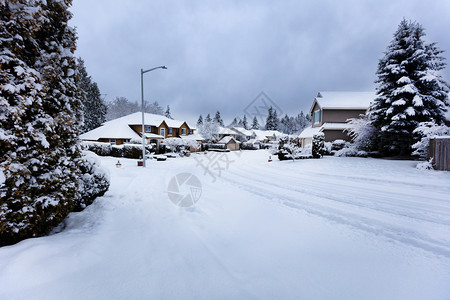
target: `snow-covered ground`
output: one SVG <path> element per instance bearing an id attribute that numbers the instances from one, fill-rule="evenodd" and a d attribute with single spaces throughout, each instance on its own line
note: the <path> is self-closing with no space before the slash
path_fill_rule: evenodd
<path id="1" fill-rule="evenodd" d="M 0 248 L 0 299 L 315 299 L 450 299 L 450 172 L 421 171 L 414 168 L 416 162 L 372 159 L 326 157 L 320 160 L 278 161 L 268 162 L 268 154 L 262 150 L 222 154 L 195 154 L 188 158 L 169 159 L 163 162 L 149 161 L 147 168 L 137 167 L 136 161 L 121 159 L 122 168 L 116 169 L 116 158 L 102 158 L 102 162 L 111 172 L 111 190 L 83 212 L 71 214 L 62 232 L 46 237 L 26 240 L 16 245 Z M 172 178 L 179 173 L 192 173 L 200 180 L 202 187 L 199 200 L 193 207 L 181 208 L 169 201 L 168 186 Z M 209 166 L 209 174 L 202 166 Z M 179 191 L 189 192 L 185 186 Z"/>

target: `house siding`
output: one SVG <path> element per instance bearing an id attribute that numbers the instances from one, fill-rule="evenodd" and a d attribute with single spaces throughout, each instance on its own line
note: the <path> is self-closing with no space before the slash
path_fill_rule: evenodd
<path id="1" fill-rule="evenodd" d="M 321 124 L 326 123 L 346 123 L 347 120 L 351 118 L 359 118 L 361 114 L 365 114 L 366 110 L 353 110 L 345 109 L 347 110 L 327 109 L 323 109 L 322 112 L 322 120 Z"/>
<path id="2" fill-rule="evenodd" d="M 323 132 L 325 135 L 325 142 L 331 142 L 339 139 L 341 140 L 350 141 L 351 139 L 349 135 L 347 135 L 347 133 L 342 130 L 323 130 Z"/>

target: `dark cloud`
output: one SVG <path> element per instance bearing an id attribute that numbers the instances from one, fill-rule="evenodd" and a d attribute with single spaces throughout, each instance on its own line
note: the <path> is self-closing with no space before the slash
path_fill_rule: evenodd
<path id="1" fill-rule="evenodd" d="M 450 50 L 450 42 L 446 31 L 450 26 L 450 1 L 388 0 L 372 1 L 188 1 L 180 3 L 174 0 L 156 1 L 76 0 L 72 9 L 74 16 L 71 24 L 77 27 L 79 37 L 77 54 L 85 60 L 87 69 L 109 101 L 119 95 L 135 101 L 140 99 L 140 70 L 164 64 L 168 66 L 169 70 L 159 70 L 145 74 L 145 91 L 146 99 L 159 101 L 163 105 L 170 105 L 174 116 L 195 121 L 199 114 L 214 113 L 219 109 L 226 120 L 243 113 L 244 109 L 261 91 L 265 91 L 285 112 L 293 114 L 308 109 L 318 90 L 349 90 L 360 91 L 373 89 L 377 63 L 402 18 L 416 20 L 425 27 L 428 41 L 436 41 L 441 49 Z M 443 76 L 449 81 L 450 73 L 447 69 Z"/>

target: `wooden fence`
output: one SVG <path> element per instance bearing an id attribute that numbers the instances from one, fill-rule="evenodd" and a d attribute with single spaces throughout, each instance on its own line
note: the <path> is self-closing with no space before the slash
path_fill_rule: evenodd
<path id="1" fill-rule="evenodd" d="M 435 138 L 430 140 L 428 155 L 428 159 L 433 158 L 433 167 L 437 170 L 443 170 L 450 171 L 450 137 Z"/>

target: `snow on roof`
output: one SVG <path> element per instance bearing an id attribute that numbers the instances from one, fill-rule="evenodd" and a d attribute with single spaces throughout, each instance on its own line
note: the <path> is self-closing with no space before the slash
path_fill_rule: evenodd
<path id="1" fill-rule="evenodd" d="M 141 137 L 135 131 L 131 129 L 127 123 L 121 120 L 114 122 L 113 121 L 105 122 L 104 125 L 87 132 L 80 135 L 80 139 L 85 140 L 91 140 L 95 141 L 102 138 L 135 139 L 140 139 Z"/>
<path id="2" fill-rule="evenodd" d="M 223 127 L 219 127 L 219 134 L 226 135 L 224 134 L 232 135 L 236 135 L 237 133 L 235 131 L 228 128 Z"/>
<path id="3" fill-rule="evenodd" d="M 330 92 L 324 91 L 326 92 L 320 92 L 313 103 L 311 110 L 313 109 L 315 101 L 317 102 L 321 108 L 336 109 L 368 109 L 371 103 L 376 97 L 376 92 Z"/>
<path id="4" fill-rule="evenodd" d="M 314 127 L 314 128 L 310 126 L 310 127 L 305 128 L 299 135 L 299 138 L 311 138 L 316 134 L 320 132 L 321 127 Z"/>
<path id="5" fill-rule="evenodd" d="M 348 123 L 325 123 L 321 126 L 321 130 L 327 130 L 325 129 L 332 130 L 342 130 L 350 128 L 350 124 Z"/>
<path id="6" fill-rule="evenodd" d="M 202 135 L 198 133 L 193 133 L 195 134 L 191 134 L 186 136 L 182 136 L 182 139 L 187 140 L 193 140 L 200 141 L 204 140 L 203 136 Z"/>
<path id="7" fill-rule="evenodd" d="M 251 136 L 253 132 L 252 130 L 249 130 L 242 127 L 232 127 L 231 129 L 238 132 L 240 134 L 247 136 Z"/>
<path id="8" fill-rule="evenodd" d="M 142 138 L 135 131 L 131 129 L 129 125 L 142 125 L 142 115 L 141 111 L 105 122 L 102 126 L 80 135 L 80 138 L 84 140 L 97 140 L 101 138 L 118 138 L 129 139 Z M 173 120 L 160 115 L 145 113 L 144 118 L 145 125 L 155 126 L 159 127 L 164 120 L 169 127 L 179 128 L 185 121 Z M 146 136 L 150 138 L 163 138 L 162 136 L 150 133 L 146 133 Z"/>
<path id="9" fill-rule="evenodd" d="M 216 143 L 221 144 L 226 144 L 230 142 L 232 140 L 237 143 L 239 143 L 239 142 L 235 140 L 232 136 L 226 136 L 224 137 Z"/>

